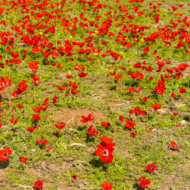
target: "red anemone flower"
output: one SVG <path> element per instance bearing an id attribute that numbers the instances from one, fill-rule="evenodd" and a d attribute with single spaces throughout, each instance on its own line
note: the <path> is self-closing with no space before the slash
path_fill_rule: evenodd
<path id="1" fill-rule="evenodd" d="M 72 177 L 75 181 L 77 177 L 76 175 L 72 175 Z"/>
<path id="2" fill-rule="evenodd" d="M 61 91 L 66 89 L 66 87 L 62 87 L 58 85 L 59 86 L 57 86 L 60 91 L 61 89 Z"/>
<path id="3" fill-rule="evenodd" d="M 108 122 L 103 121 L 102 123 L 101 121 L 102 126 L 108 127 L 108 128 L 112 125 Z"/>
<path id="4" fill-rule="evenodd" d="M 93 128 L 93 124 L 92 126 L 90 126 L 88 130 L 88 134 L 91 136 L 95 136 L 100 132 L 96 131 L 97 130 Z"/>
<path id="5" fill-rule="evenodd" d="M 133 110 L 129 110 L 129 114 L 133 114 L 134 111 Z"/>
<path id="6" fill-rule="evenodd" d="M 148 113 L 144 110 L 142 110 L 141 113 L 142 116 L 146 116 L 147 114 Z"/>
<path id="7" fill-rule="evenodd" d="M 152 107 L 156 110 L 161 108 L 161 104 L 155 103 L 156 104 L 152 104 Z"/>
<path id="8" fill-rule="evenodd" d="M 82 78 L 83 78 L 87 76 L 89 74 L 87 73 L 82 72 L 84 71 L 79 71 L 81 72 L 77 75 Z"/>
<path id="9" fill-rule="evenodd" d="M 181 88 L 179 92 L 181 93 L 181 94 L 186 92 L 186 89 L 185 88 Z"/>
<path id="10" fill-rule="evenodd" d="M 47 153 L 49 151 L 54 148 L 52 147 L 48 147 L 46 150 Z"/>
<path id="11" fill-rule="evenodd" d="M 66 127 L 63 123 L 58 123 L 54 125 L 57 127 L 55 128 L 62 129 Z"/>
<path id="12" fill-rule="evenodd" d="M 175 141 L 173 141 L 172 140 L 171 145 L 173 149 L 173 150 L 177 150 L 178 148 L 178 147 Z"/>
<path id="13" fill-rule="evenodd" d="M 26 157 L 25 159 L 25 157 L 21 157 L 19 158 L 20 162 L 25 162 L 29 159 Z"/>
<path id="14" fill-rule="evenodd" d="M 106 181 L 105 181 L 103 185 L 102 183 L 102 188 L 105 190 L 111 190 L 113 185 L 114 184 Z"/>
<path id="15" fill-rule="evenodd" d="M 1 150 L 0 151 L 0 161 L 6 161 L 9 157 L 11 155 L 12 151 L 10 148 L 11 147 L 6 147 L 5 149 Z"/>
<path id="16" fill-rule="evenodd" d="M 130 136 L 135 137 L 137 133 L 137 131 L 132 131 L 134 132 L 131 132 Z"/>
<path id="17" fill-rule="evenodd" d="M 20 104 L 16 105 L 20 108 L 24 108 L 24 106 Z"/>
<path id="18" fill-rule="evenodd" d="M 43 188 L 43 180 L 39 180 L 39 178 L 34 184 L 34 188 L 39 189 Z"/>
<path id="19" fill-rule="evenodd" d="M 33 132 L 35 128 L 31 127 L 27 127 L 27 129 L 29 132 Z"/>
<path id="20" fill-rule="evenodd" d="M 121 115 L 119 118 L 120 121 L 123 122 L 124 122 L 124 116 Z"/>
<path id="21" fill-rule="evenodd" d="M 140 182 L 141 182 L 141 187 L 144 188 L 148 185 L 150 185 L 151 181 L 150 183 L 149 179 L 143 178 L 143 176 L 137 180 Z"/>
<path id="22" fill-rule="evenodd" d="M 156 88 L 155 86 L 155 90 L 157 94 L 162 95 L 164 92 L 163 88 L 161 88 L 157 86 Z"/>
<path id="23" fill-rule="evenodd" d="M 115 143 L 111 143 L 113 142 L 113 139 L 111 138 L 106 137 L 108 136 L 103 136 L 98 138 L 102 141 L 101 142 L 100 144 L 105 147 L 106 147 L 107 144 L 112 144 L 112 146 L 115 146 Z"/>
<path id="24" fill-rule="evenodd" d="M 10 122 L 14 124 L 16 124 L 18 121 L 18 119 L 13 118 L 9 120 L 11 121 Z"/>
<path id="25" fill-rule="evenodd" d="M 113 155 L 110 153 L 112 153 L 114 149 L 112 145 L 113 144 L 107 144 L 106 147 L 101 146 L 103 145 L 99 145 L 98 144 L 97 149 L 95 152 L 96 155 L 100 156 L 100 160 L 103 161 L 104 161 L 108 164 L 112 162 L 113 160 Z"/>
<path id="26" fill-rule="evenodd" d="M 53 102 L 53 103 L 57 103 L 57 97 L 56 96 L 52 98 Z"/>
<path id="27" fill-rule="evenodd" d="M 34 113 L 33 118 L 34 121 L 41 120 L 41 118 L 39 114 L 35 114 Z"/>
<path id="28" fill-rule="evenodd" d="M 83 119 L 79 121 L 85 123 L 89 121 L 93 121 L 95 119 L 91 117 L 93 116 L 90 114 L 86 117 L 85 116 L 81 116 L 82 118 Z"/>
<path id="29" fill-rule="evenodd" d="M 134 122 L 131 120 L 126 120 L 126 122 L 125 127 L 130 129 L 134 127 L 135 126 L 135 122 Z"/>
<path id="30" fill-rule="evenodd" d="M 45 138 L 41 138 L 43 139 L 39 140 L 39 144 L 40 143 L 44 145 L 48 143 L 48 142 Z"/>
<path id="31" fill-rule="evenodd" d="M 148 164 L 146 167 L 146 169 L 150 172 L 151 172 L 156 169 L 157 166 L 154 165 L 154 163 L 150 163 L 152 164 Z"/>
<path id="32" fill-rule="evenodd" d="M 171 94 L 172 97 L 176 97 L 176 95 L 173 91 Z"/>
<path id="33" fill-rule="evenodd" d="M 139 115 L 143 112 L 138 108 L 135 108 L 134 111 L 135 115 Z"/>
<path id="34" fill-rule="evenodd" d="M 147 47 L 146 46 L 143 50 L 144 53 L 148 53 L 149 52 L 149 48 Z"/>

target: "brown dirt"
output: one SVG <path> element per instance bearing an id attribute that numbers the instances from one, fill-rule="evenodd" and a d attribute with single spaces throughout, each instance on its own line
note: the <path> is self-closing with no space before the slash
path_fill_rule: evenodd
<path id="1" fill-rule="evenodd" d="M 53 117 L 54 120 L 59 120 L 57 121 L 62 122 L 66 124 L 73 123 L 71 124 L 80 123 L 81 118 L 82 114 L 84 116 L 88 116 L 89 112 L 90 113 L 93 115 L 91 116 L 95 118 L 95 123 L 101 121 L 105 119 L 105 115 L 102 111 L 98 111 L 94 112 L 96 111 L 87 110 L 79 108 L 74 110 L 68 109 L 65 111 L 59 110 L 55 111 L 55 115 Z"/>

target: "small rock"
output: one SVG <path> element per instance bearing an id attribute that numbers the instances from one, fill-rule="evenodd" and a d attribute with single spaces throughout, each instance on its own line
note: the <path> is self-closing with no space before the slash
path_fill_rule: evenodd
<path id="1" fill-rule="evenodd" d="M 185 125 L 186 123 L 186 121 L 184 119 L 182 122 L 182 125 Z"/>

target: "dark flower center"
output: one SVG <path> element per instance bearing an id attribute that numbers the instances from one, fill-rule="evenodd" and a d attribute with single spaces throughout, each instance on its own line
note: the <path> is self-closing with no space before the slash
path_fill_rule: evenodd
<path id="1" fill-rule="evenodd" d="M 151 166 L 150 165 L 150 169 L 153 169 L 155 167 Z"/>
<path id="2" fill-rule="evenodd" d="M 8 157 L 8 154 L 6 153 L 4 153 L 3 157 L 6 158 Z"/>
<path id="3" fill-rule="evenodd" d="M 40 183 L 39 181 L 38 186 L 41 186 L 41 182 Z"/>
<path id="4" fill-rule="evenodd" d="M 108 150 L 104 150 L 103 153 L 104 156 L 108 156 L 109 153 Z"/>

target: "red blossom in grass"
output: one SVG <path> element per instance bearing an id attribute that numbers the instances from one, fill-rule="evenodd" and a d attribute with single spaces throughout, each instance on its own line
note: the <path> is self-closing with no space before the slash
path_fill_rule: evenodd
<path id="1" fill-rule="evenodd" d="M 124 116 L 121 115 L 119 118 L 120 121 L 123 122 L 124 122 Z"/>
<path id="2" fill-rule="evenodd" d="M 72 94 L 78 94 L 78 90 L 77 92 L 76 89 L 72 88 L 71 90 Z M 66 95 L 66 94 L 65 93 L 65 95 Z"/>
<path id="3" fill-rule="evenodd" d="M 46 150 L 46 152 L 48 152 L 52 149 L 54 148 L 52 147 L 48 147 Z"/>
<path id="4" fill-rule="evenodd" d="M 177 124 L 176 127 L 178 127 L 182 126 L 182 124 Z"/>
<path id="5" fill-rule="evenodd" d="M 25 162 L 29 159 L 26 157 L 25 159 L 25 157 L 21 157 L 19 158 L 20 162 Z"/>
<path id="6" fill-rule="evenodd" d="M 110 153 L 112 153 L 114 149 L 112 145 L 113 144 L 107 144 L 106 147 L 101 146 L 103 145 L 99 145 L 98 144 L 97 149 L 95 152 L 96 155 L 100 156 L 100 160 L 103 161 L 104 161 L 108 164 L 112 162 L 113 160 L 113 155 Z"/>
<path id="7" fill-rule="evenodd" d="M 106 147 L 107 144 L 112 144 L 112 146 L 115 146 L 115 143 L 111 143 L 113 142 L 113 139 L 111 138 L 106 137 L 108 136 L 103 136 L 98 138 L 102 141 L 101 142 L 100 144 L 104 147 Z"/>
<path id="8" fill-rule="evenodd" d="M 157 94 L 162 95 L 164 92 L 163 88 L 161 88 L 157 86 L 156 88 L 155 86 L 155 90 Z"/>
<path id="9" fill-rule="evenodd" d="M 62 87 L 58 85 L 57 86 L 60 91 L 67 89 L 65 88 L 67 87 Z"/>
<path id="10" fill-rule="evenodd" d="M 133 110 L 129 110 L 129 114 L 133 114 L 134 111 Z"/>
<path id="11" fill-rule="evenodd" d="M 42 110 L 42 106 L 34 108 L 33 107 L 33 111 L 37 113 L 41 111 Z"/>
<path id="12" fill-rule="evenodd" d="M 9 107 L 12 107 L 12 104 L 11 103 L 7 103 L 8 108 Z"/>
<path id="13" fill-rule="evenodd" d="M 171 94 L 172 97 L 176 97 L 176 95 L 173 91 Z"/>
<path id="14" fill-rule="evenodd" d="M 77 63 L 74 67 L 75 70 L 79 70 L 80 69 L 80 65 L 77 65 Z"/>
<path id="15" fill-rule="evenodd" d="M 134 111 L 135 115 L 139 115 L 143 113 L 142 112 L 139 108 L 135 108 Z"/>
<path id="16" fill-rule="evenodd" d="M 29 62 L 27 63 L 32 70 L 32 72 L 35 72 L 38 68 L 38 66 L 39 62 L 35 61 L 31 61 L 33 62 Z"/>
<path id="17" fill-rule="evenodd" d="M 108 122 L 103 121 L 102 123 L 101 121 L 102 126 L 110 128 L 108 127 L 111 127 L 111 124 Z"/>
<path id="18" fill-rule="evenodd" d="M 34 188 L 39 189 L 43 188 L 43 180 L 39 180 L 39 178 L 34 184 Z"/>
<path id="19" fill-rule="evenodd" d="M 144 110 L 142 110 L 141 113 L 142 116 L 146 116 L 147 114 L 148 113 Z"/>
<path id="20" fill-rule="evenodd" d="M 2 82 L 3 82 L 5 87 L 11 86 L 12 79 L 8 79 L 10 78 L 7 76 L 6 77 L 2 77 L 0 80 Z"/>
<path id="21" fill-rule="evenodd" d="M 77 178 L 77 176 L 76 175 L 72 175 L 72 177 L 75 181 Z"/>
<path id="22" fill-rule="evenodd" d="M 47 98 L 49 97 L 45 98 L 44 103 L 43 105 L 47 105 L 48 107 L 49 103 L 49 100 L 48 102 L 49 98 Z"/>
<path id="23" fill-rule="evenodd" d="M 102 184 L 102 188 L 105 190 L 111 190 L 113 185 L 114 184 L 106 181 Z"/>
<path id="24" fill-rule="evenodd" d="M 154 171 L 155 170 L 157 166 L 154 165 L 154 163 L 150 163 L 152 164 L 148 164 L 146 167 L 146 169 L 150 172 Z"/>
<path id="25" fill-rule="evenodd" d="M 10 122 L 14 124 L 16 124 L 18 121 L 18 119 L 13 118 L 9 120 L 11 121 Z"/>
<path id="26" fill-rule="evenodd" d="M 154 109 L 155 110 L 160 109 L 161 108 L 161 104 L 155 103 L 156 104 L 152 104 L 152 106 Z"/>
<path id="27" fill-rule="evenodd" d="M 146 97 L 147 96 L 143 97 L 143 101 L 147 101 L 149 99 Z"/>
<path id="28" fill-rule="evenodd" d="M 87 73 L 82 72 L 84 71 L 79 71 L 81 72 L 77 75 L 81 78 L 83 78 L 87 76 L 89 74 Z"/>
<path id="29" fill-rule="evenodd" d="M 173 115 L 176 116 L 179 114 L 176 112 L 174 112 Z"/>
<path id="30" fill-rule="evenodd" d="M 44 138 L 40 140 L 40 143 L 43 144 L 47 144 L 48 143 L 47 139 Z"/>
<path id="31" fill-rule="evenodd" d="M 178 148 L 178 147 L 175 141 L 173 141 L 172 140 L 171 145 L 173 149 L 173 150 L 177 150 Z"/>
<path id="32" fill-rule="evenodd" d="M 143 176 L 137 180 L 140 182 L 141 182 L 141 188 L 145 188 L 148 184 L 149 186 L 151 182 L 150 183 L 149 179 L 143 178 Z"/>
<path id="33" fill-rule="evenodd" d="M 147 47 L 146 46 L 143 50 L 144 53 L 148 53 L 149 52 L 149 48 Z"/>
<path id="34" fill-rule="evenodd" d="M 55 124 L 56 128 L 61 129 L 62 129 L 66 127 L 63 123 L 60 122 L 60 123 Z"/>
<path id="35" fill-rule="evenodd" d="M 40 143 L 44 145 L 48 143 L 48 141 L 44 138 L 40 139 L 42 140 L 37 140 L 36 143 L 39 144 Z"/>
<path id="36" fill-rule="evenodd" d="M 57 96 L 56 96 L 52 98 L 53 102 L 53 103 L 57 103 Z"/>
<path id="37" fill-rule="evenodd" d="M 20 104 L 16 105 L 20 108 L 24 108 L 24 106 Z"/>
<path id="38" fill-rule="evenodd" d="M 135 122 L 134 122 L 131 120 L 126 120 L 126 122 L 125 127 L 130 129 L 134 127 L 135 126 Z"/>
<path id="39" fill-rule="evenodd" d="M 186 92 L 186 89 L 184 88 L 182 88 L 178 91 L 182 94 Z"/>
<path id="40" fill-rule="evenodd" d="M 9 157 L 11 155 L 12 151 L 10 148 L 11 147 L 8 147 L 2 150 L 0 150 L 0 161 L 6 161 Z"/>
<path id="41" fill-rule="evenodd" d="M 33 132 L 35 128 L 31 127 L 27 127 L 27 129 L 29 132 Z"/>
<path id="42" fill-rule="evenodd" d="M 131 132 L 130 136 L 135 137 L 137 133 L 137 131 L 132 131 L 134 132 Z"/>
<path id="43" fill-rule="evenodd" d="M 39 114 L 33 114 L 33 119 L 34 121 L 41 120 L 41 118 Z"/>
<path id="44" fill-rule="evenodd" d="M 95 131 L 97 130 L 93 128 L 93 125 L 91 125 L 88 130 L 88 134 L 91 136 L 95 136 L 100 132 L 97 131 Z"/>
<path id="45" fill-rule="evenodd" d="M 73 75 L 67 74 L 66 73 L 66 78 L 71 78 L 72 76 Z"/>
<path id="46" fill-rule="evenodd" d="M 82 118 L 83 119 L 79 121 L 85 123 L 87 122 L 92 121 L 95 119 L 91 117 L 93 116 L 90 114 L 86 117 L 85 116 L 81 116 Z"/>

